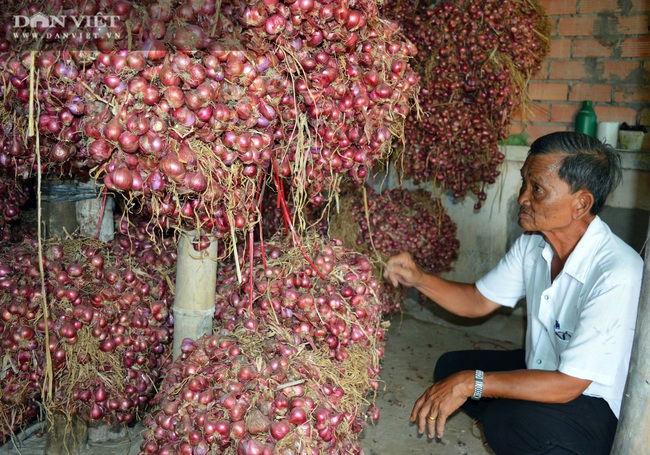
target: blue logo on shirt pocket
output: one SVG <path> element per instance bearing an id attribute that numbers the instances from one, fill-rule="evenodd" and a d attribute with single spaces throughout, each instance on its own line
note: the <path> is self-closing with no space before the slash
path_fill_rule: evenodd
<path id="1" fill-rule="evenodd" d="M 559 321 L 556 320 L 555 323 L 554 330 L 555 334 L 560 340 L 564 341 L 568 341 L 570 340 L 572 336 L 572 332 L 564 331 L 561 328 Z"/>

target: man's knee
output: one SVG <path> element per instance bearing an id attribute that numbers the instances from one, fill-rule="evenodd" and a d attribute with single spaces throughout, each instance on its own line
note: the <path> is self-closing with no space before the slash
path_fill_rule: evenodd
<path id="1" fill-rule="evenodd" d="M 434 370 L 434 381 L 436 382 L 441 380 L 459 371 L 459 363 L 460 352 L 448 352 L 441 355 L 436 363 Z"/>
<path id="2" fill-rule="evenodd" d="M 604 455 L 609 453 L 613 439 L 613 432 L 600 432 L 601 424 L 594 425 L 593 420 L 599 420 L 596 415 L 592 415 L 592 422 L 585 426 L 582 418 L 578 419 L 560 406 L 540 403 L 501 399 L 495 400 L 483 411 L 480 420 L 483 425 L 485 440 L 493 451 L 499 455 L 527 455 L 544 454 L 563 455 L 567 454 Z"/>
<path id="3" fill-rule="evenodd" d="M 503 400 L 495 400 L 491 405 L 485 409 L 481 417 L 481 421 L 486 442 L 494 452 L 500 455 L 516 455 L 538 453 L 543 453 L 544 449 L 544 442 L 539 440 L 535 434 L 534 427 L 530 426 L 526 415 L 522 415 L 515 407 L 508 406 L 507 402 Z"/>

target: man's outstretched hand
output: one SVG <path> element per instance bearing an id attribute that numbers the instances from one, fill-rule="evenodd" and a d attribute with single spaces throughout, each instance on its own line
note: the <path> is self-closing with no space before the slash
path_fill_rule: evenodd
<path id="1" fill-rule="evenodd" d="M 419 283 L 423 273 L 414 261 L 410 253 L 403 252 L 392 257 L 388 260 L 383 274 L 386 279 L 390 281 L 393 286 L 396 287 L 400 284 L 409 287 L 413 287 Z"/>

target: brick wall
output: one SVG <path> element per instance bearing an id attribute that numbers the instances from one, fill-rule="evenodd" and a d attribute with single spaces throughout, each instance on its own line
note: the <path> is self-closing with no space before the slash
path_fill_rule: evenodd
<path id="1" fill-rule="evenodd" d="M 598 121 L 617 121 L 650 126 L 650 39 L 649 28 L 650 0 L 538 0 L 544 7 L 551 23 L 551 50 L 540 71 L 530 82 L 529 95 L 533 101 L 526 115 L 527 123 L 523 124 L 521 112 L 512 118 L 511 134 L 525 133 L 530 141 L 544 134 L 555 131 L 572 130 L 575 117 L 583 100 L 593 100 Z"/>

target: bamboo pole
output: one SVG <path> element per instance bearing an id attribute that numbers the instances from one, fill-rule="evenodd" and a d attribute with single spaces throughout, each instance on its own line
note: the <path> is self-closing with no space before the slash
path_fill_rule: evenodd
<path id="1" fill-rule="evenodd" d="M 629 373 L 624 394 L 620 418 L 611 455 L 623 455 L 648 453 L 650 445 L 650 402 L 650 228 L 649 226 L 645 247 L 643 281 L 640 297 L 634 343 L 631 358 Z"/>
<path id="2" fill-rule="evenodd" d="M 196 231 L 189 231 L 180 236 L 178 247 L 177 269 L 175 295 L 173 310 L 174 314 L 174 333 L 173 356 L 174 360 L 180 356 L 182 343 L 185 338 L 195 340 L 206 334 L 212 334 L 213 318 L 214 314 L 217 264 L 217 240 L 212 237 L 209 248 L 197 252 L 192 246 L 192 241 L 197 235 Z"/>

